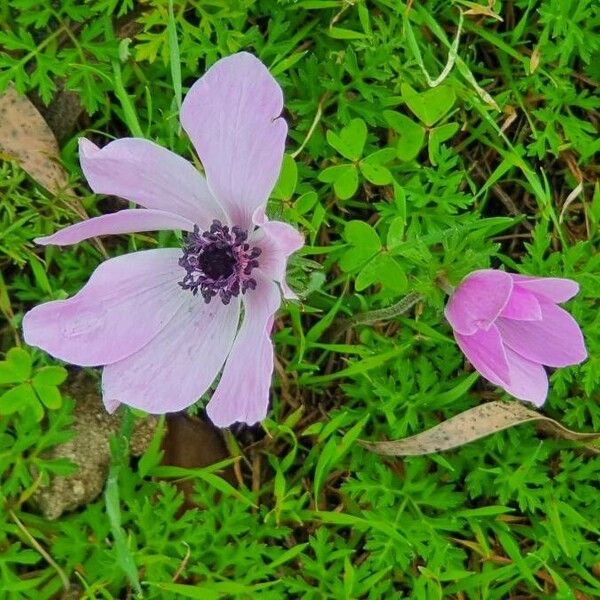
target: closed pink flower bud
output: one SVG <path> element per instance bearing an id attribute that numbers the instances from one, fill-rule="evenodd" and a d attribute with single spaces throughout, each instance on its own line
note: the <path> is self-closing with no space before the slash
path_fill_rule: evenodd
<path id="1" fill-rule="evenodd" d="M 587 354 L 580 328 L 571 315 L 557 305 L 568 300 L 578 293 L 579 285 L 570 279 L 531 277 L 490 269 L 474 271 L 466 277 L 452 294 L 445 309 L 445 315 L 452 327 L 458 345 L 477 371 L 484 377 L 517 398 L 541 406 L 545 401 L 548 390 L 548 379 L 544 366 L 561 367 L 580 363 L 586 359 Z"/>

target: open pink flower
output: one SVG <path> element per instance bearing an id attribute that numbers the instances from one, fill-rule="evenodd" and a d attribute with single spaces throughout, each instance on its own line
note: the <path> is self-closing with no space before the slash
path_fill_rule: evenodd
<path id="1" fill-rule="evenodd" d="M 570 279 L 530 277 L 491 269 L 474 271 L 466 277 L 452 294 L 445 309 L 445 314 L 454 331 L 458 345 L 478 372 L 491 382 L 503 388 L 511 395 L 539 406 L 544 403 L 548 390 L 548 378 L 543 366 L 560 367 L 577 364 L 586 359 L 587 355 L 581 330 L 575 320 L 557 304 L 568 300 L 578 292 L 578 284 Z"/>
<path id="2" fill-rule="evenodd" d="M 205 168 L 206 180 L 187 160 L 145 139 L 121 138 L 100 149 L 85 138 L 80 140 L 80 164 L 90 186 L 96 193 L 118 195 L 143 207 L 123 210 L 81 222 L 36 241 L 41 244 L 70 245 L 98 235 L 176 229 L 188 232 L 183 247 L 146 250 L 109 259 L 97 268 L 86 285 L 72 298 L 39 305 L 25 315 L 23 329 L 26 342 L 70 363 L 83 366 L 103 365 L 102 387 L 105 406 L 112 412 L 120 402 L 155 414 L 181 410 L 198 400 L 209 388 L 222 369 L 221 377 L 206 410 L 215 424 L 224 427 L 236 421 L 255 423 L 266 416 L 274 355 L 269 333 L 282 296 L 294 297 L 285 282 L 287 258 L 304 244 L 301 235 L 287 224 L 266 219 L 265 206 L 280 171 L 287 132 L 287 124 L 280 116 L 284 102 L 280 87 L 260 61 L 246 52 L 217 61 L 191 88 L 182 106 L 181 122 L 192 141 Z"/>

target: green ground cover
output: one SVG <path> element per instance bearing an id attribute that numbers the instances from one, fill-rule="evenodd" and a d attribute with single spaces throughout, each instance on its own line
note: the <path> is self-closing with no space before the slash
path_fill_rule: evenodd
<path id="1" fill-rule="evenodd" d="M 533 425 L 520 426 L 448 452 L 421 457 L 385 458 L 366 451 L 356 440 L 396 439 L 419 432 L 484 401 L 509 397 L 469 371 L 442 313 L 446 297 L 438 284 L 441 276 L 456 285 L 471 270 L 492 266 L 522 273 L 572 277 L 582 290 L 567 306 L 584 331 L 589 354 L 587 363 L 554 372 L 544 413 L 574 430 L 600 430 L 600 194 L 598 172 L 600 17 L 594 0 L 517 0 L 500 2 L 364 0 L 176 0 L 171 10 L 167 0 L 66 0 L 59 2 L 9 0 L 0 7 L 0 90 L 12 82 L 19 92 L 28 94 L 53 127 L 71 189 L 52 193 L 36 183 L 5 150 L 0 163 L 0 347 L 6 358 L 21 374 L 16 382 L 0 373 L 0 598 L 60 598 L 68 580 L 74 598 L 252 598 L 583 599 L 600 597 L 600 457 L 577 443 L 540 434 Z M 71 472 L 69 462 L 44 453 L 70 436 L 74 397 L 57 387 L 65 376 L 57 361 L 22 344 L 19 324 L 25 311 L 38 303 L 76 293 L 104 256 L 171 243 L 170 234 L 122 236 L 61 250 L 36 247 L 31 239 L 78 220 L 81 207 L 92 216 L 115 210 L 118 201 L 91 194 L 78 166 L 77 138 L 83 134 L 101 145 L 113 137 L 144 136 L 189 157 L 192 147 L 179 128 L 178 109 L 185 91 L 215 59 L 245 49 L 261 57 L 283 88 L 290 131 L 282 175 L 269 206 L 269 214 L 292 223 L 306 235 L 307 245 L 291 264 L 290 281 L 303 300 L 282 307 L 275 329 L 277 365 L 269 417 L 262 427 L 236 427 L 225 437 L 236 466 L 232 484 L 214 475 L 214 469 L 183 471 L 161 465 L 160 430 L 141 459 L 124 459 L 131 412 L 113 443 L 113 458 L 106 490 L 95 502 L 50 522 L 37 513 L 30 496 L 52 476 Z M 407 294 L 418 294 L 418 301 L 408 312 L 367 322 L 356 315 L 396 305 Z M 182 511 L 183 498 L 172 481 L 183 476 L 195 481 L 194 510 Z"/>

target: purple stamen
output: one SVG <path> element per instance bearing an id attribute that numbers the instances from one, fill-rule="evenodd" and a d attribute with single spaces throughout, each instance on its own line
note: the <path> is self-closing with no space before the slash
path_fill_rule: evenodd
<path id="1" fill-rule="evenodd" d="M 188 234 L 183 247 L 183 255 L 177 263 L 186 270 L 186 274 L 179 284 L 183 289 L 190 290 L 195 296 L 199 291 L 207 304 L 217 295 L 224 304 L 228 304 L 232 298 L 256 288 L 257 282 L 251 275 L 253 269 L 258 267 L 259 263 L 257 259 L 261 253 L 260 248 L 250 246 L 246 241 L 248 237 L 247 232 L 236 226 L 230 228 L 215 219 L 209 229 L 201 232 L 197 224 L 192 232 Z"/>

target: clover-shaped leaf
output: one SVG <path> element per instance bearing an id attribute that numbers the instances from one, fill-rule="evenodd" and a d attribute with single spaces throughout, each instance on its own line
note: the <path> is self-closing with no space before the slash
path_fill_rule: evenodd
<path id="1" fill-rule="evenodd" d="M 405 291 L 408 285 L 406 276 L 400 264 L 386 252 L 375 229 L 366 222 L 355 220 L 347 223 L 344 232 L 344 237 L 349 247 L 339 260 L 340 268 L 346 272 L 359 271 L 355 281 L 356 290 L 361 291 L 373 284 L 378 283 L 397 293 Z"/>
<path id="2" fill-rule="evenodd" d="M 429 126 L 423 126 L 415 122 L 407 116 L 395 111 L 384 111 L 384 117 L 392 129 L 398 134 L 397 153 L 398 158 L 405 161 L 413 160 L 418 154 L 423 146 L 427 132 L 428 134 L 428 152 L 431 164 L 436 165 L 441 143 L 451 138 L 459 130 L 459 124 L 455 122 L 447 123 L 434 127 L 428 124 L 438 120 L 446 113 L 441 110 L 436 113 L 432 109 L 426 114 L 422 105 L 415 104 L 415 110 L 421 111 L 420 119 Z M 454 96 L 451 101 L 454 102 Z"/>
<path id="3" fill-rule="evenodd" d="M 31 374 L 32 361 L 30 355 L 23 349 L 16 347 L 11 349 L 7 352 L 5 361 L 0 361 L 0 385 L 21 382 L 27 380 Z"/>
<path id="4" fill-rule="evenodd" d="M 7 415 L 16 412 L 24 413 L 30 411 L 38 421 L 42 419 L 44 415 L 43 405 L 50 409 L 58 409 L 62 403 L 62 398 L 58 386 L 64 382 L 67 376 L 67 371 L 61 366 L 49 366 L 38 369 L 33 373 L 31 357 L 28 352 L 20 348 L 12 348 L 7 352 L 6 359 L 0 362 L 0 385 L 8 385 L 17 384 L 0 394 L 0 415 Z"/>
<path id="5" fill-rule="evenodd" d="M 417 156 L 423 145 L 425 138 L 426 129 L 422 126 L 403 114 L 395 111 L 387 110 L 382 114 L 390 126 L 399 135 L 397 146 L 397 157 L 406 162 L 412 160 Z"/>
<path id="6" fill-rule="evenodd" d="M 371 154 L 359 162 L 359 167 L 361 172 L 368 181 L 376 185 L 389 185 L 393 180 L 392 174 L 383 164 L 388 162 L 393 159 L 395 154 L 394 149 L 390 148 L 385 148 Z"/>
<path id="7" fill-rule="evenodd" d="M 417 92 L 409 85 L 405 83 L 401 87 L 402 97 L 411 111 L 428 127 L 432 126 L 450 111 L 456 99 L 456 96 L 453 88 L 446 85 L 441 85 L 421 93 Z"/>
<path id="8" fill-rule="evenodd" d="M 0 415 L 7 415 L 16 412 L 23 412 L 30 409 L 38 422 L 43 418 L 44 412 L 37 397 L 32 385 L 29 383 L 22 383 L 5 392 L 0 397 Z"/>
<path id="9" fill-rule="evenodd" d="M 391 148 L 384 148 L 362 158 L 367 132 L 366 126 L 362 119 L 354 119 L 351 123 L 342 129 L 339 135 L 331 131 L 327 131 L 327 139 L 330 145 L 351 162 L 326 168 L 319 176 L 320 181 L 333 184 L 336 195 L 342 200 L 348 199 L 356 193 L 359 183 L 359 172 L 369 182 L 375 185 L 387 185 L 393 182 L 392 173 L 383 165 L 395 157 L 395 151 Z"/>
<path id="10" fill-rule="evenodd" d="M 321 172 L 319 176 L 319 180 L 328 183 L 332 183 L 336 195 L 342 200 L 352 197 L 358 188 L 359 183 L 357 170 L 355 166 L 351 164 L 344 164 L 330 167 Z"/>
<path id="11" fill-rule="evenodd" d="M 340 266 L 344 271 L 349 272 L 359 267 L 379 252 L 382 246 L 378 235 L 374 228 L 364 221 L 354 220 L 347 223 L 344 230 L 344 237 L 350 247 L 340 259 Z"/>
<path id="12" fill-rule="evenodd" d="M 401 266 L 396 260 L 387 254 L 379 254 L 365 265 L 358 275 L 355 282 L 355 286 L 358 291 L 362 291 L 374 283 L 380 283 L 385 287 L 397 293 L 402 293 L 407 289 L 408 283 L 407 278 Z"/>
<path id="13" fill-rule="evenodd" d="M 365 122 L 361 119 L 354 119 L 340 131 L 339 135 L 331 131 L 327 131 L 327 140 L 329 144 L 343 156 L 349 160 L 353 161 L 357 161 L 361 158 L 367 136 L 367 130 Z"/>

